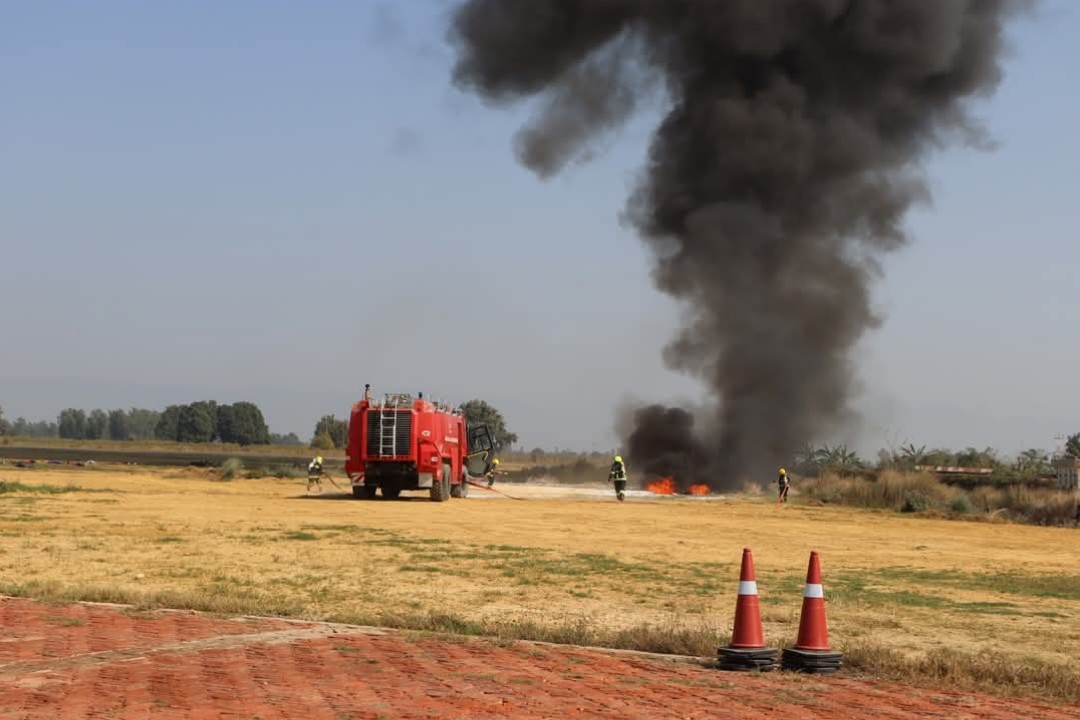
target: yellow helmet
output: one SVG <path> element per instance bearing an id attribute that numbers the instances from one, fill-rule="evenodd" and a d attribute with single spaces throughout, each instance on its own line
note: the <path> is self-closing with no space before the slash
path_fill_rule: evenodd
<path id="1" fill-rule="evenodd" d="M 323 462 L 323 457 L 321 456 L 317 456 L 316 458 L 316 462 L 320 464 Z"/>
<path id="2" fill-rule="evenodd" d="M 779 470 L 779 474 L 782 475 L 786 475 L 787 473 L 785 468 L 781 467 Z"/>
<path id="3" fill-rule="evenodd" d="M 622 457 L 619 455 L 617 455 L 614 457 L 614 461 L 620 463 L 624 462 L 623 461 Z"/>
<path id="4" fill-rule="evenodd" d="M 493 464 L 494 466 L 498 466 L 500 462 L 497 458 L 493 460 Z"/>

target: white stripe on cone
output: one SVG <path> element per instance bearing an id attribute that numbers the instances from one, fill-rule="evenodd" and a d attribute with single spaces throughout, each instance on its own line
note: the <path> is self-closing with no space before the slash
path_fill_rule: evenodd
<path id="1" fill-rule="evenodd" d="M 804 598 L 824 598 L 823 588 L 822 584 L 806 584 L 804 594 Z"/>
<path id="2" fill-rule="evenodd" d="M 738 593 L 740 595 L 758 595 L 756 581 L 740 581 Z"/>

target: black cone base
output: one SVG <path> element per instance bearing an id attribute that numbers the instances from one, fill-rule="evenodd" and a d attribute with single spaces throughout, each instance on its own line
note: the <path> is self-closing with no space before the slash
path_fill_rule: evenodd
<path id="1" fill-rule="evenodd" d="M 817 651 L 801 650 L 793 648 L 787 648 L 783 650 L 781 664 L 782 669 L 814 674 L 828 674 L 837 672 L 842 667 L 842 653 L 834 651 Z"/>
<path id="2" fill-rule="evenodd" d="M 718 668 L 724 670 L 755 672 L 764 672 L 774 670 L 776 665 L 779 652 L 773 648 L 758 648 L 746 649 L 726 647 L 721 647 L 718 651 L 719 660 Z"/>

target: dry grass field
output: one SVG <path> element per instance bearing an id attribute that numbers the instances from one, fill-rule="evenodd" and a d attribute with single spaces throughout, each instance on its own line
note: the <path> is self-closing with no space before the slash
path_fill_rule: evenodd
<path id="1" fill-rule="evenodd" d="M 995 523 L 949 521 L 846 508 L 791 504 L 777 509 L 767 497 L 697 498 L 632 498 L 625 503 L 548 488 L 501 486 L 527 500 L 514 502 L 474 488 L 470 499 L 431 504 L 424 496 L 396 502 L 352 500 L 325 483 L 323 496 L 307 496 L 304 480 L 252 479 L 220 480 L 220 472 L 194 469 L 78 468 L 40 466 L 28 469 L 0 468 L 0 593 L 58 600 L 100 600 L 238 613 L 266 614 L 611 645 L 711 655 L 731 630 L 742 547 L 753 549 L 768 643 L 790 644 L 796 633 L 809 550 L 821 552 L 831 640 L 858 666 L 887 672 L 890 664 L 946 677 L 955 658 L 983 667 L 987 682 L 1027 683 L 1026 678 L 1053 678 L 1048 694 L 1067 698 L 1080 691 L 1080 675 L 1066 666 L 1080 655 L 1080 530 Z"/>

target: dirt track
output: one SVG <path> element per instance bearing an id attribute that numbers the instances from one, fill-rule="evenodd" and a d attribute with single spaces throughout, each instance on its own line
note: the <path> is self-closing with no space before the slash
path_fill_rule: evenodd
<path id="1" fill-rule="evenodd" d="M 685 718 L 690 717 L 773 718 L 1080 718 L 1080 711 L 994 698 L 912 688 L 841 677 L 822 679 L 782 674 L 754 677 L 721 672 L 701 666 L 623 654 L 525 644 L 504 648 L 477 641 L 436 640 L 356 627 L 266 619 L 221 620 L 182 612 L 136 613 L 110 606 L 82 604 L 56 607 L 5 597 L 0 600 L 0 718 L 242 718 L 267 720 L 289 718 L 346 720 L 352 718 Z"/>

